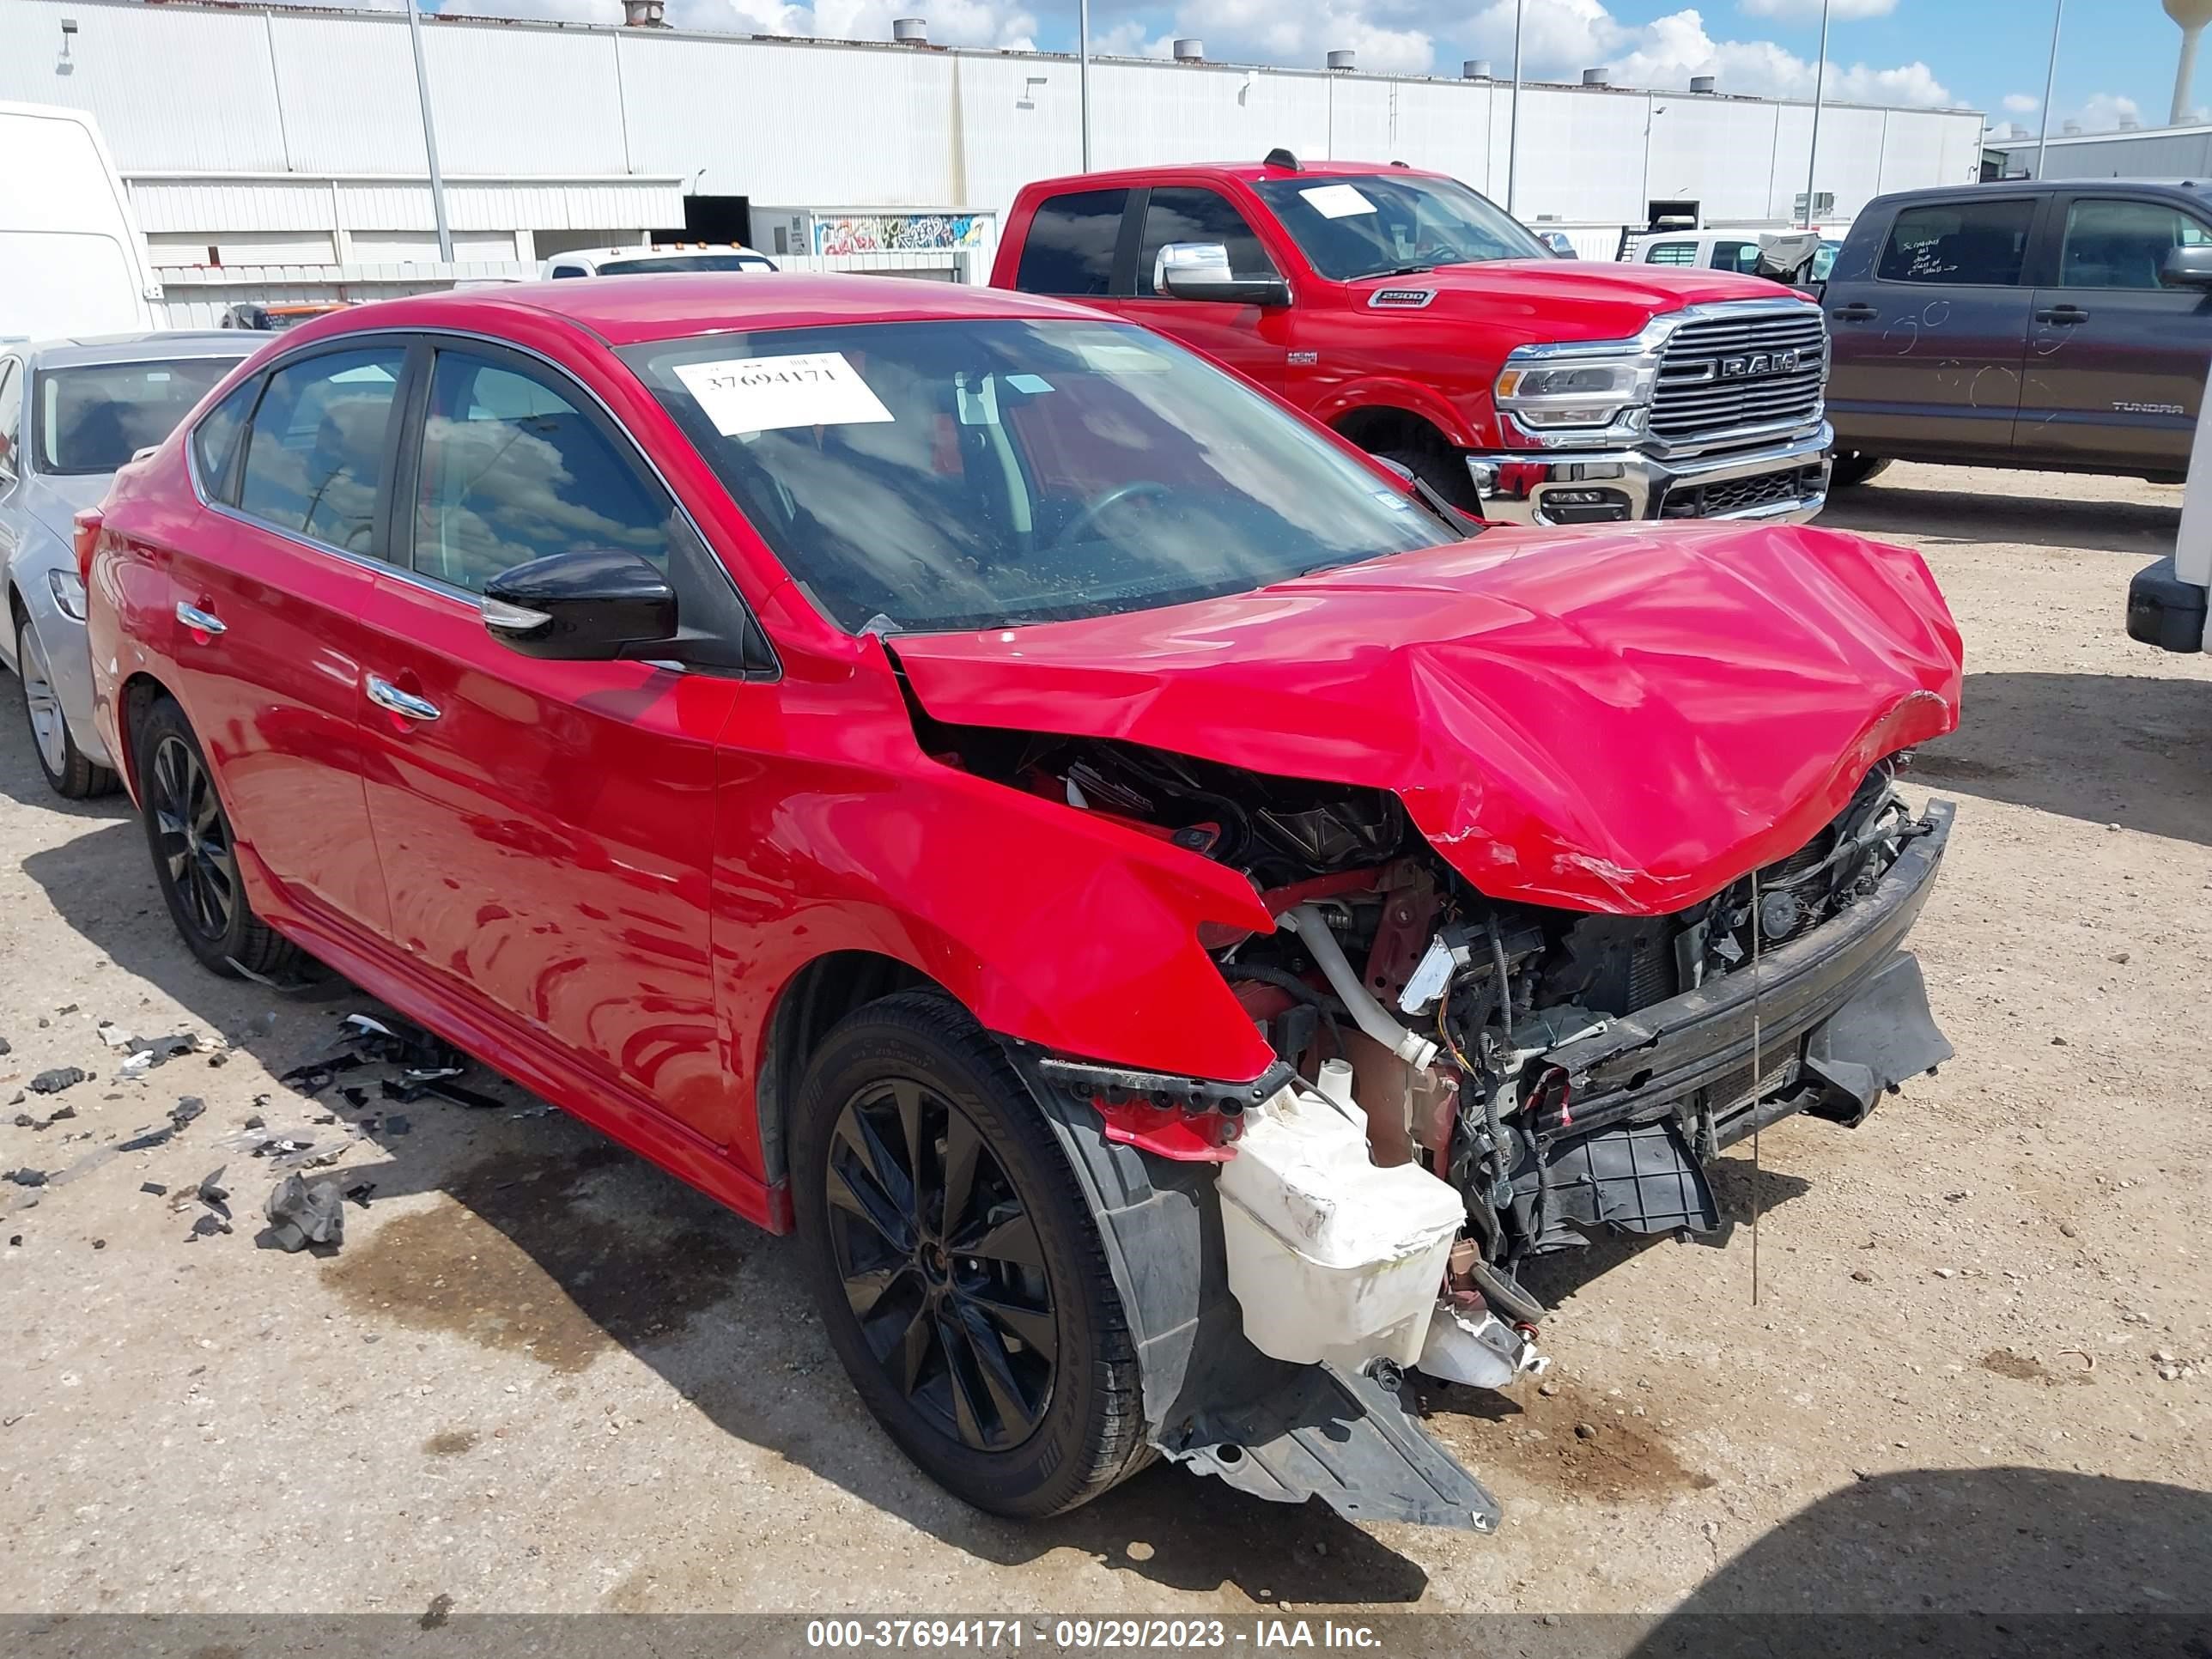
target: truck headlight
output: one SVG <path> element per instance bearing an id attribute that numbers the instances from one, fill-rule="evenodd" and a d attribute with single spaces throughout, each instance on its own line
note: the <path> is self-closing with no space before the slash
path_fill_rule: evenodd
<path id="1" fill-rule="evenodd" d="M 1564 353 L 1516 351 L 1496 380 L 1494 390 L 1497 404 L 1527 428 L 1541 429 L 1610 428 L 1649 402 L 1651 369 L 1636 342 L 1624 342 L 1608 352 Z"/>

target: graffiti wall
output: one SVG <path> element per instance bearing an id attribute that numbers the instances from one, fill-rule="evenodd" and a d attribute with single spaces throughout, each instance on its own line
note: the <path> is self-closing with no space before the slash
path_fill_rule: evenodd
<path id="1" fill-rule="evenodd" d="M 989 247 L 995 240 L 995 214 L 857 215 L 846 216 L 814 216 L 811 220 L 812 252 L 818 255 L 835 255 L 885 251 Z"/>

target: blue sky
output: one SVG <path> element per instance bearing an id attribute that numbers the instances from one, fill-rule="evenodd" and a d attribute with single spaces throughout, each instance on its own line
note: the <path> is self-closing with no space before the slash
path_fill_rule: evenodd
<path id="1" fill-rule="evenodd" d="M 1164 54 L 1173 36 L 1198 35 L 1215 59 L 1318 66 L 1328 49 L 1353 47 L 1362 68 L 1454 74 L 1466 57 L 1488 57 L 1507 72 L 1515 0 L 1092 0 L 1093 44 L 1103 49 Z M 1819 40 L 1820 0 L 1710 0 L 1687 6 L 1666 0 L 1528 0 L 1524 53 L 1531 74 L 1575 79 L 1584 66 L 1609 64 L 1617 84 L 1681 86 L 1691 73 L 1717 73 L 1723 91 L 1809 95 Z M 1898 104 L 1966 104 L 2033 131 L 2039 118 L 2053 0 L 1832 0 L 1830 95 Z M 668 20 L 681 27 L 886 40 L 892 15 L 923 13 L 939 43 L 1070 49 L 1074 42 L 1076 0 L 666 0 Z M 2051 124 L 2079 118 L 2088 130 L 2110 129 L 2128 115 L 2159 125 L 2167 114 L 2180 35 L 2154 0 L 2068 0 Z M 428 0 L 431 10 L 612 21 L 620 17 L 620 0 Z M 2212 106 L 2212 52 L 2208 52 L 2194 102 Z"/>

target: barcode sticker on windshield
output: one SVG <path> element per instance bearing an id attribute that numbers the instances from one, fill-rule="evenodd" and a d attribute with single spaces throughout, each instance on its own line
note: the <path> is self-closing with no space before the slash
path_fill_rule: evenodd
<path id="1" fill-rule="evenodd" d="M 1298 192 L 1303 200 L 1326 217 L 1334 219 L 1373 213 L 1377 210 L 1374 204 L 1354 186 L 1346 183 L 1304 189 Z"/>
<path id="2" fill-rule="evenodd" d="M 719 432 L 727 436 L 793 427 L 888 422 L 896 419 L 842 353 L 828 352 L 675 365 L 674 372 Z"/>

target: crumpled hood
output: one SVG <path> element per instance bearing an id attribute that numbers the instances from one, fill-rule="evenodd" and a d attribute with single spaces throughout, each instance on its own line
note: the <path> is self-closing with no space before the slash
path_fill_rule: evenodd
<path id="1" fill-rule="evenodd" d="M 1930 574 L 1915 552 L 1843 532 L 1778 526 L 1685 526 L 1492 532 L 1471 541 L 1297 579 L 1252 592 L 1151 611 L 974 634 L 897 636 L 890 642 L 924 709 L 945 722 L 1127 740 L 1260 772 L 1395 791 L 1419 832 L 1479 890 L 1495 898 L 1636 915 L 1673 913 L 1801 847 L 1839 811 L 1876 759 L 1955 728 L 1961 679 L 1960 639 Z"/>
<path id="2" fill-rule="evenodd" d="M 1425 307 L 1398 314 L 1464 317 L 1473 322 L 1517 331 L 1523 338 L 1554 341 L 1626 339 L 1635 336 L 1656 316 L 1693 305 L 1722 301 L 1803 299 L 1771 281 L 1708 269 L 1544 258 L 1453 265 L 1407 276 L 1367 280 L 1352 286 L 1363 296 L 1377 290 L 1433 290 L 1437 297 Z M 1390 316 L 1393 308 L 1385 307 L 1376 315 Z"/>

